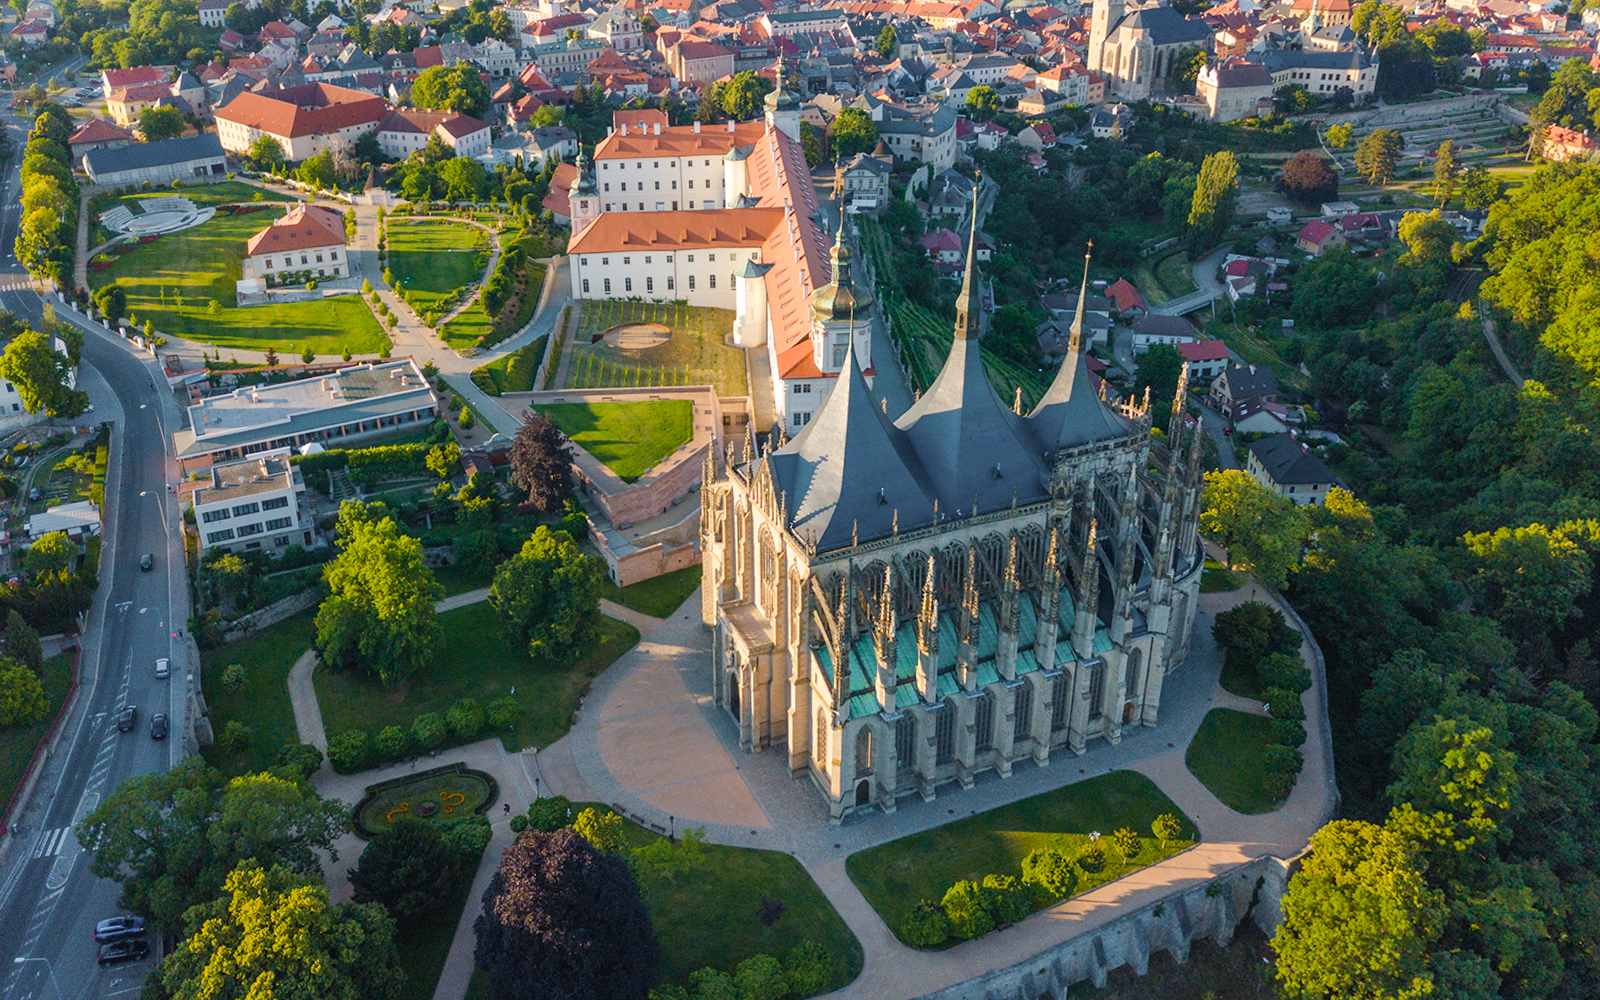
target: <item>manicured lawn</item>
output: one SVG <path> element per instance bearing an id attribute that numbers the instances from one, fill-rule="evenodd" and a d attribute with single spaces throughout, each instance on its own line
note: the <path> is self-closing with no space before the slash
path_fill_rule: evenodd
<path id="1" fill-rule="evenodd" d="M 465 224 L 440 220 L 414 223 L 389 222 L 388 227 L 388 254 L 386 265 L 396 276 L 396 291 L 403 287 L 420 313 L 428 312 L 438 302 L 456 291 L 480 280 L 484 276 L 480 258 L 487 259 L 486 237 L 478 230 Z"/>
<path id="2" fill-rule="evenodd" d="M 287 676 L 294 663 L 315 641 L 314 607 L 240 641 L 202 652 L 202 684 L 215 734 L 219 739 L 228 722 L 238 720 L 251 729 L 247 749 L 237 756 L 226 755 L 215 745 L 203 751 L 211 764 L 232 775 L 258 770 L 275 765 L 277 752 L 285 743 L 300 743 L 286 687 Z M 225 667 L 236 662 L 246 669 L 246 680 L 237 692 L 225 692 L 220 681 Z"/>
<path id="3" fill-rule="evenodd" d="M 440 219 L 405 220 L 389 217 L 386 221 L 389 249 L 391 253 L 398 251 L 444 252 L 473 250 L 487 247 L 487 235 L 477 228 L 464 223 Z"/>
<path id="4" fill-rule="evenodd" d="M 465 866 L 453 892 L 449 897 L 441 899 L 430 920 L 399 929 L 395 936 L 398 964 L 407 977 L 399 993 L 398 1000 L 432 1000 L 463 911 L 470 895 L 480 857 Z"/>
<path id="5" fill-rule="evenodd" d="M 483 773 L 460 767 L 445 767 L 408 775 L 404 782 L 374 791 L 369 787 L 373 797 L 361 803 L 355 817 L 360 832 L 376 834 L 404 817 L 431 823 L 453 822 L 472 815 L 487 803 L 492 805 L 492 783 Z"/>
<path id="6" fill-rule="evenodd" d="M 214 184 L 193 184 L 175 190 L 170 188 L 137 194 L 124 199 L 125 203 L 144 198 L 176 196 L 186 198 L 198 206 L 205 206 L 251 202 L 258 200 L 266 202 L 291 202 L 296 199 L 288 195 L 264 189 L 238 181 L 226 181 Z"/>
<path id="7" fill-rule="evenodd" d="M 545 353 L 547 337 L 539 337 L 527 346 L 472 370 L 470 374 L 471 380 L 481 389 L 491 395 L 498 396 L 506 392 L 526 392 L 535 389 L 533 382 Z"/>
<path id="8" fill-rule="evenodd" d="M 733 314 L 726 310 L 680 305 L 607 300 L 580 303 L 581 310 L 570 346 L 574 352 L 565 388 L 647 385 L 713 384 L 721 395 L 742 395 L 748 392 L 744 353 L 723 342 L 732 327 Z M 639 350 L 615 348 L 596 338 L 610 328 L 625 323 L 657 323 L 673 331 L 666 344 Z"/>
<path id="9" fill-rule="evenodd" d="M 697 565 L 640 582 L 621 589 L 607 581 L 604 596 L 631 609 L 653 617 L 666 618 L 678 610 L 685 600 L 699 587 L 702 575 L 702 567 Z"/>
<path id="10" fill-rule="evenodd" d="M 1243 581 L 1243 574 L 1229 569 L 1214 560 L 1207 558 L 1202 569 L 1201 593 L 1234 591 L 1239 588 Z"/>
<path id="11" fill-rule="evenodd" d="M 273 212 L 259 212 L 241 216 L 219 216 L 201 227 L 161 237 L 120 257 L 107 269 L 89 274 L 93 289 L 115 282 L 123 285 L 128 296 L 128 312 L 142 326 L 147 319 L 161 332 L 229 348 L 264 350 L 269 347 L 294 355 L 308 348 L 319 355 L 375 352 L 387 341 L 367 306 L 355 295 L 299 302 L 241 307 L 235 306 L 235 282 L 240 279 L 246 240 L 272 222 Z"/>
<path id="12" fill-rule="evenodd" d="M 479 338 L 484 338 L 484 346 L 489 346 L 520 331 L 530 320 L 537 306 L 548 265 L 525 259 L 527 282 L 515 318 L 505 325 L 503 332 L 497 332 L 493 321 L 484 308 L 480 299 L 476 300 L 456 317 L 441 328 L 440 337 L 449 346 L 457 350 L 478 345 Z"/>
<path id="13" fill-rule="evenodd" d="M 1074 894 L 1085 892 L 1191 846 L 1198 834 L 1179 809 L 1150 779 L 1132 771 L 1116 771 L 853 854 L 847 860 L 847 872 L 869 902 L 897 936 L 907 915 L 921 899 L 939 900 L 957 880 L 981 881 L 986 874 L 1020 875 L 1021 859 L 1036 848 L 1054 848 L 1073 858 L 1088 844 L 1090 832 L 1100 831 L 1107 864 L 1099 874 L 1082 874 Z M 1132 863 L 1126 863 L 1109 843 L 1110 833 L 1125 826 L 1140 834 L 1142 850 Z M 1151 835 L 1152 822 L 1166 812 L 1183 821 L 1183 840 L 1169 843 L 1165 851 Z"/>
<path id="14" fill-rule="evenodd" d="M 1270 719 L 1231 709 L 1212 709 L 1206 716 L 1186 752 L 1186 764 L 1191 773 L 1225 804 L 1241 813 L 1254 814 L 1272 811 L 1282 805 L 1283 799 L 1270 797 L 1264 791 L 1263 749 L 1270 744 Z"/>
<path id="15" fill-rule="evenodd" d="M 452 596 L 489 586 L 493 581 L 493 569 L 486 573 L 475 573 L 456 565 L 434 568 L 435 579 L 445 588 L 446 596 Z"/>
<path id="16" fill-rule="evenodd" d="M 319 668 L 314 676 L 326 732 L 330 737 L 352 729 L 364 729 L 372 736 L 388 724 L 409 728 L 415 716 L 428 712 L 445 713 L 456 700 L 470 695 L 482 705 L 515 692 L 520 709 L 512 732 L 503 738 L 508 750 L 530 745 L 544 747 L 567 732 L 579 696 L 591 679 L 639 641 L 639 634 L 630 624 L 602 617 L 602 638 L 593 651 L 568 670 L 534 666 L 523 650 L 507 648 L 496 612 L 484 601 L 438 615 L 446 637 L 434 662 L 395 690 L 384 689 L 376 679 L 351 671 L 337 673 Z"/>
<path id="17" fill-rule="evenodd" d="M 657 400 L 636 402 L 566 403 L 537 407 L 569 437 L 626 482 L 632 482 L 691 439 L 693 426 L 692 402 L 686 400 Z"/>
<path id="18" fill-rule="evenodd" d="M 43 667 L 42 685 L 51 710 L 45 719 L 31 726 L 16 728 L 0 728 L 0 809 L 4 809 L 23 780 L 28 766 L 39 744 L 46 736 L 70 689 L 75 653 L 68 652 L 46 660 Z"/>
<path id="19" fill-rule="evenodd" d="M 829 989 L 844 987 L 860 973 L 863 957 L 858 941 L 799 862 L 790 855 L 780 852 L 707 844 L 701 862 L 671 881 L 647 874 L 640 885 L 661 946 L 662 958 L 658 981 L 687 986 L 689 973 L 708 966 L 731 974 L 738 962 L 762 952 L 781 959 L 790 949 L 809 939 L 823 945 L 835 958 L 835 977 Z M 625 820 L 627 845 L 638 848 L 661 838 L 658 834 Z M 782 913 L 769 928 L 757 914 L 764 898 L 783 903 Z"/>

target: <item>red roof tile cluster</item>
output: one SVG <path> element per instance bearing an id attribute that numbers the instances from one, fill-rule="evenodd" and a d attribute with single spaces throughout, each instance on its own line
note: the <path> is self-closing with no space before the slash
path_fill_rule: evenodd
<path id="1" fill-rule="evenodd" d="M 292 137 L 334 133 L 344 128 L 379 122 L 388 112 L 387 104 L 381 97 L 324 83 L 312 83 L 284 89 L 271 94 L 243 92 L 215 114 L 216 119 L 243 125 L 275 136 Z"/>
<path id="2" fill-rule="evenodd" d="M 251 238 L 247 243 L 247 255 L 272 252 L 329 247 L 344 247 L 346 240 L 344 222 L 338 211 L 320 206 L 303 205 L 294 209 Z"/>

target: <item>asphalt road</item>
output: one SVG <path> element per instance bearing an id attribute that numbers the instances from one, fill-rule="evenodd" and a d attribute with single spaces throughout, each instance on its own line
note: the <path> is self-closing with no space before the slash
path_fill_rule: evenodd
<path id="1" fill-rule="evenodd" d="M 85 628 L 76 705 L 62 724 L 62 737 L 21 817 L 21 831 L 8 846 L 0 873 L 0 1000 L 69 999 L 131 995 L 140 989 L 154 959 L 117 967 L 99 968 L 92 936 L 95 922 L 117 912 L 118 885 L 93 877 L 69 828 L 131 775 L 165 770 L 183 754 L 182 732 L 163 742 L 151 740 L 148 720 L 155 710 L 180 719 L 185 680 L 172 608 L 186 608 L 177 506 L 169 491 L 168 433 L 178 411 L 153 362 L 104 332 L 88 332 L 78 382 L 89 394 L 95 410 L 77 421 L 109 420 L 114 423 L 105 510 L 101 584 Z M 45 306 L 10 253 L 18 223 L 20 190 L 16 172 L 28 123 L 9 115 L 4 118 L 18 152 L 6 171 L 0 238 L 0 306 L 29 320 L 39 320 Z M 117 733 L 113 716 L 125 704 L 138 705 L 138 721 L 132 733 Z M 173 656 L 174 672 L 168 681 L 154 678 L 154 660 Z M 142 553 L 154 554 L 154 572 L 142 572 L 137 563 Z"/>

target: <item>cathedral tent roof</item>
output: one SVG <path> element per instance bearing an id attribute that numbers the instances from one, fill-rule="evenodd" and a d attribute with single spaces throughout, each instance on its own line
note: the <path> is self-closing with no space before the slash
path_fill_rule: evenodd
<path id="1" fill-rule="evenodd" d="M 1087 354 L 1082 349 L 1087 283 L 1088 259 L 1086 255 L 1084 277 L 1070 334 L 1068 353 L 1055 379 L 1028 419 L 1042 445 L 1050 451 L 1126 436 L 1131 428 L 1129 422 L 1109 407 L 1094 391 L 1087 365 Z"/>
<path id="2" fill-rule="evenodd" d="M 1211 28 L 1202 20 L 1188 18 L 1170 6 L 1158 5 L 1133 10 L 1115 27 L 1145 31 L 1154 46 L 1209 41 L 1212 34 Z"/>

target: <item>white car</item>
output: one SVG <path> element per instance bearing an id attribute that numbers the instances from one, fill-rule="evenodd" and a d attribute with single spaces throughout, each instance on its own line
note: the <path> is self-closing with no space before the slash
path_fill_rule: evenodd
<path id="1" fill-rule="evenodd" d="M 164 679 L 169 677 L 170 667 L 170 662 L 168 657 L 158 658 L 155 662 L 155 677 L 159 679 Z"/>

